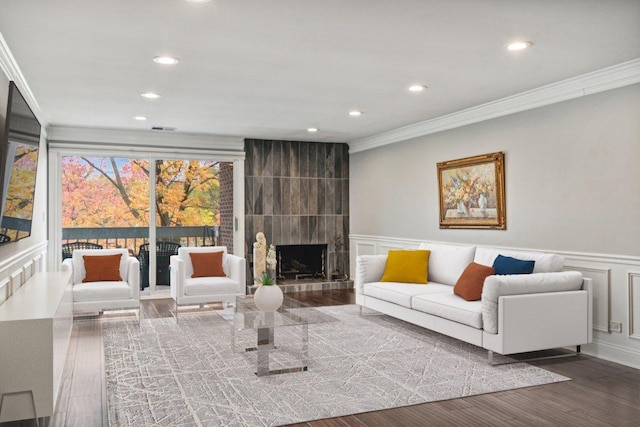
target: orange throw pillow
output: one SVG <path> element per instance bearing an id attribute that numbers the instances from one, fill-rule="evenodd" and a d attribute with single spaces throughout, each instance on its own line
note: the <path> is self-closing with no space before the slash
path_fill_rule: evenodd
<path id="1" fill-rule="evenodd" d="M 473 301 L 480 300 L 482 292 L 484 281 L 486 277 L 493 275 L 495 271 L 493 267 L 483 265 L 472 262 L 466 268 L 454 286 L 454 293 L 459 296 L 468 301 Z"/>
<path id="2" fill-rule="evenodd" d="M 112 255 L 103 255 L 95 256 L 83 255 L 84 264 L 86 273 L 85 277 L 82 281 L 82 283 L 104 281 L 122 281 L 120 274 L 120 263 L 122 254 L 116 254 Z"/>
<path id="3" fill-rule="evenodd" d="M 218 251 L 216 252 L 190 252 L 189 255 L 190 255 L 193 268 L 192 278 L 203 277 L 225 277 L 225 275 L 222 264 L 224 251 Z"/>

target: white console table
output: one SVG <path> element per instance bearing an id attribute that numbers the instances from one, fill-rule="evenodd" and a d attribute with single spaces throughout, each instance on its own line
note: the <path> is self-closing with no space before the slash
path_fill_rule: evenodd
<path id="1" fill-rule="evenodd" d="M 34 275 L 28 280 L 6 301 L 0 307 L 0 399 L 2 403 L 0 410 L 0 422 L 34 418 L 51 417 L 55 409 L 73 324 L 71 271 L 62 272 L 41 272 Z"/>

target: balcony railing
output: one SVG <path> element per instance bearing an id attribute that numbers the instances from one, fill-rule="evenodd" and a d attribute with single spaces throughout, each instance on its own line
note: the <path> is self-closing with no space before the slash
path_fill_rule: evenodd
<path id="1" fill-rule="evenodd" d="M 77 241 L 85 241 L 99 244 L 106 248 L 127 248 L 131 254 L 137 254 L 141 245 L 149 241 L 149 227 L 87 227 L 85 228 L 62 228 L 62 244 Z M 178 243 L 183 246 L 201 246 L 217 244 L 217 227 L 189 226 L 178 226 L 174 227 L 156 227 L 156 240 Z"/>

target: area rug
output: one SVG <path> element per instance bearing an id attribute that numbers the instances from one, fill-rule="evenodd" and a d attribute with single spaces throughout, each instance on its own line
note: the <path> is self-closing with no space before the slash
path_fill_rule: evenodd
<path id="1" fill-rule="evenodd" d="M 346 305 L 317 308 L 333 320 L 309 325 L 309 371 L 256 377 L 256 354 L 233 347 L 233 324 L 214 314 L 183 315 L 178 323 L 172 318 L 142 320 L 140 328 L 137 323 L 112 321 L 104 324 L 104 340 L 109 426 L 274 426 L 506 390 L 568 380 L 564 377 L 525 363 L 490 366 L 485 350 L 372 311 L 360 317 L 358 305 Z M 271 356 L 274 364 L 283 366 L 295 359 L 295 336 L 276 332 L 276 349 Z"/>

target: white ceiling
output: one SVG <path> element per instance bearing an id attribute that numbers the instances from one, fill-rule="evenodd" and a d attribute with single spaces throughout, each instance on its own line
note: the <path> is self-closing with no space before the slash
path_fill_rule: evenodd
<path id="1" fill-rule="evenodd" d="M 200 5 L 181 0 L 1 0 L 0 30 L 38 103 L 44 120 L 51 125 L 141 130 L 156 126 L 176 127 L 181 132 L 273 139 L 349 142 L 481 104 L 640 57 L 640 0 L 216 0 Z M 506 43 L 517 38 L 534 42 L 530 50 L 513 54 L 505 49 Z M 173 55 L 182 61 L 176 66 L 162 66 L 151 62 L 156 55 Z M 430 88 L 423 93 L 410 93 L 406 87 L 417 82 Z M 163 97 L 155 102 L 141 98 L 141 92 L 156 91 Z M 364 115 L 355 119 L 347 114 L 350 109 L 364 110 Z M 145 123 L 132 120 L 135 115 L 149 116 Z M 321 129 L 316 135 L 305 132 L 309 126 Z"/>

